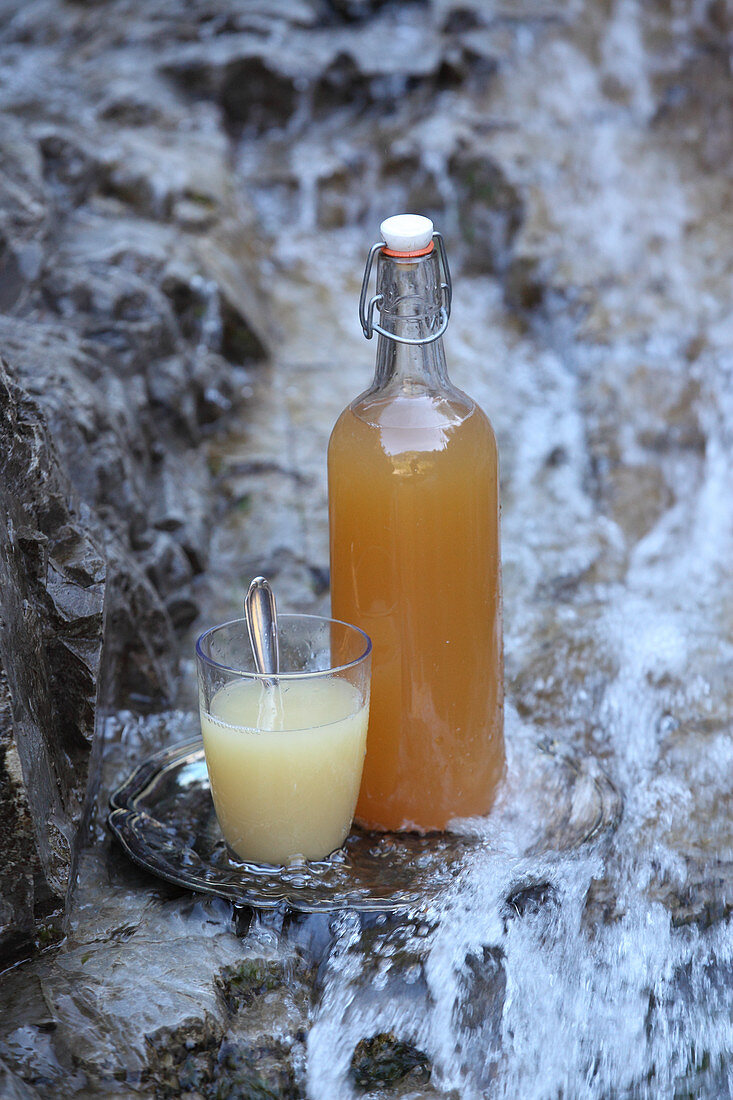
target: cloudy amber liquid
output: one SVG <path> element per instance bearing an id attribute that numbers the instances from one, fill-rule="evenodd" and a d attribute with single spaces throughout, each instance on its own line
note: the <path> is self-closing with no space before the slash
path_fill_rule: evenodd
<path id="1" fill-rule="evenodd" d="M 488 813 L 504 768 L 502 635 L 498 514 L 498 462 L 494 433 L 484 413 L 462 394 L 456 401 L 424 395 L 371 399 L 345 410 L 334 428 L 329 447 L 329 498 L 332 616 L 359 625 L 373 641 L 371 704 L 365 764 L 355 817 L 365 826 L 386 829 L 444 829 L 451 818 Z"/>

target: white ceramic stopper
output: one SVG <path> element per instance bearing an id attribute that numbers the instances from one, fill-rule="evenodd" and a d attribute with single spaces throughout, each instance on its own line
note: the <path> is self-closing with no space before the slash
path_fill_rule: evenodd
<path id="1" fill-rule="evenodd" d="M 380 232 L 388 249 L 400 252 L 407 252 L 418 251 L 427 247 L 431 242 L 434 229 L 432 220 L 420 215 L 404 213 L 389 217 L 380 224 Z"/>

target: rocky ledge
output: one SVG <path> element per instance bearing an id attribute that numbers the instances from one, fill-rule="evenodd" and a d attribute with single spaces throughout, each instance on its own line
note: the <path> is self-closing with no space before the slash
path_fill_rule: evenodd
<path id="1" fill-rule="evenodd" d="M 145 123 L 126 100 L 136 85 L 119 74 L 98 90 L 105 62 L 65 66 L 64 50 L 83 51 L 84 25 L 102 14 L 76 5 L 4 7 L 0 40 L 5 74 L 0 91 L 0 326 L 2 429 L 2 735 L 2 900 L 0 948 L 11 953 L 34 941 L 64 905 L 81 825 L 99 783 L 99 715 L 123 703 L 158 707 L 175 693 L 179 633 L 200 611 L 191 585 L 206 567 L 211 519 L 210 475 L 200 442 L 246 393 L 249 367 L 264 356 L 268 329 L 246 269 L 252 246 L 236 198 L 229 162 L 229 144 L 213 111 L 188 112 L 151 69 L 145 93 L 154 119 Z"/>

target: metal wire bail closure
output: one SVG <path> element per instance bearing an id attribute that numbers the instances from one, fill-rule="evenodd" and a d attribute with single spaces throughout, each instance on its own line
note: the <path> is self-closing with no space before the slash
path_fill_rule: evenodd
<path id="1" fill-rule="evenodd" d="M 362 283 L 359 304 L 359 318 L 365 337 L 370 340 L 375 332 L 397 342 L 412 345 L 421 345 L 433 342 L 441 337 L 446 330 L 450 316 L 452 297 L 452 281 L 442 234 L 435 230 L 431 236 L 437 247 L 444 280 L 440 284 L 444 303 L 440 310 L 440 326 L 436 332 L 423 338 L 407 338 L 388 331 L 374 321 L 374 311 L 384 298 L 380 293 L 372 296 L 367 305 L 370 278 L 375 257 L 385 246 L 383 241 L 375 243 L 369 251 Z"/>

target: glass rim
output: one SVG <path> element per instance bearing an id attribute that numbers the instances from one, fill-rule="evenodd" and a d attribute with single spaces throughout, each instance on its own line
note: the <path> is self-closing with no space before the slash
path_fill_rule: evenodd
<path id="1" fill-rule="evenodd" d="M 202 642 L 208 637 L 218 631 L 237 624 L 243 623 L 246 631 L 246 620 L 242 617 L 218 624 L 202 632 L 198 637 L 195 644 L 195 654 L 203 664 L 217 670 L 231 673 L 254 680 L 296 680 L 317 678 L 348 670 L 357 666 L 370 656 L 372 649 L 372 641 L 368 634 L 360 628 L 352 624 L 325 616 L 296 613 L 285 613 L 278 616 L 278 622 L 285 619 L 310 620 L 314 622 L 340 625 L 361 636 L 366 644 L 362 653 L 354 659 L 341 665 L 332 666 L 326 669 L 308 670 L 267 674 L 243 669 L 221 663 L 208 656 L 202 649 Z"/>

